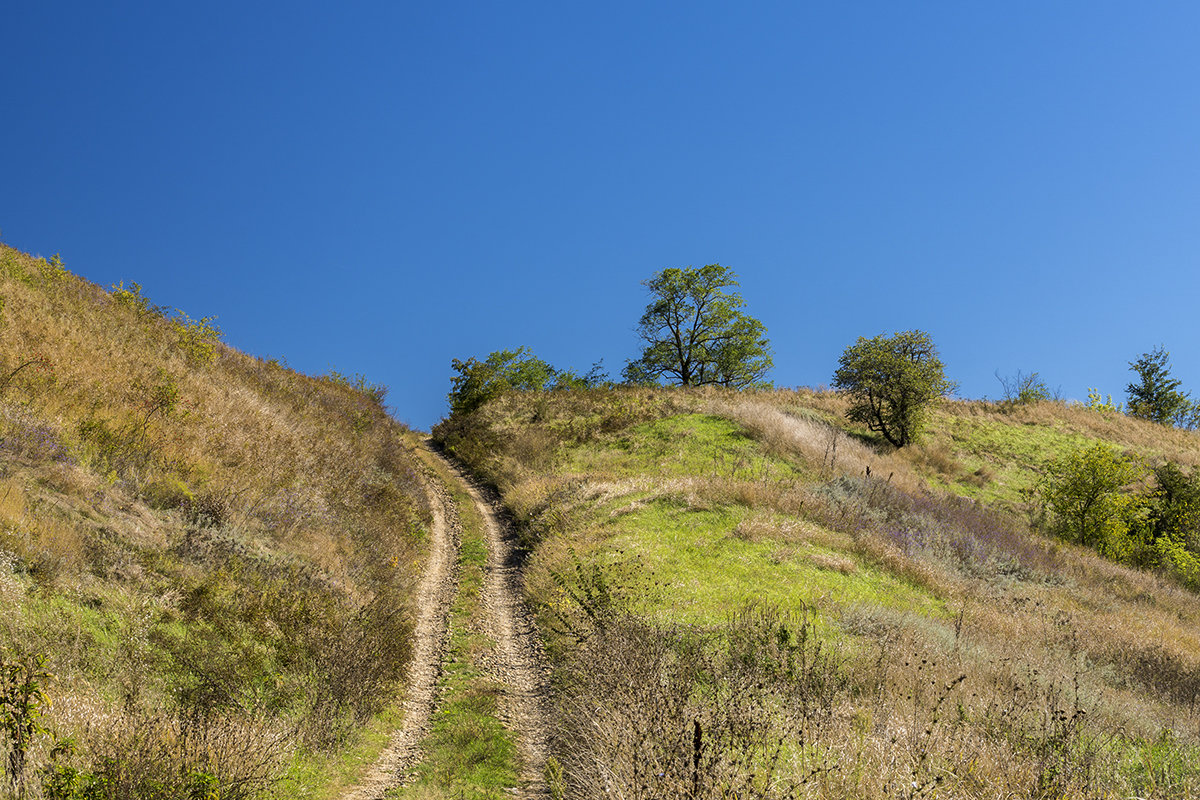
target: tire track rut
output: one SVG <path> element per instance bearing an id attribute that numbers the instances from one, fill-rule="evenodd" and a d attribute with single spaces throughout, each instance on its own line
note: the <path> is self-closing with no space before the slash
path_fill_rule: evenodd
<path id="1" fill-rule="evenodd" d="M 439 478 L 429 469 L 424 476 L 424 487 L 433 518 L 429 561 L 417 592 L 418 615 L 414 631 L 414 644 L 407 682 L 408 693 L 404 703 L 404 723 L 360 783 L 342 795 L 342 800 L 378 800 L 390 789 L 403 784 L 421 756 L 421 743 L 429 729 L 431 717 L 437 705 L 438 685 L 447 648 L 449 611 L 457 590 L 457 563 L 461 530 L 453 499 Z"/>

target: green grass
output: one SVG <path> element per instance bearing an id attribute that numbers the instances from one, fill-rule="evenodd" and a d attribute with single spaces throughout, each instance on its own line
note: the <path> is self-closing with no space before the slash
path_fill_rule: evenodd
<path id="1" fill-rule="evenodd" d="M 561 406 L 558 396 L 512 396 L 456 430 L 479 428 L 479 460 L 491 470 L 533 547 L 525 584 L 542 624 L 552 662 L 571 678 L 559 690 L 579 701 L 583 722 L 555 758 L 582 752 L 588 757 L 566 764 L 567 776 L 615 775 L 641 736 L 674 747 L 678 723 L 638 727 L 686 647 L 665 658 L 659 674 L 626 679 L 628 664 L 656 664 L 658 640 L 616 633 L 592 651 L 588 623 L 614 611 L 714 647 L 740 642 L 745 608 L 811 615 L 817 640 L 833 656 L 848 686 L 821 738 L 837 764 L 810 796 L 841 797 L 1164 797 L 1197 797 L 1195 709 L 1177 700 L 1195 685 L 1197 600 L 1162 577 L 1123 568 L 1028 529 L 1023 506 L 1048 463 L 1081 444 L 1101 440 L 1150 460 L 1160 455 L 1190 466 L 1200 462 L 1195 436 L 1057 403 L 1005 412 L 987 403 L 946 403 L 931 414 L 929 436 L 921 445 L 898 452 L 869 446 L 840 415 L 839 398 L 816 392 L 808 401 L 791 392 L 747 398 L 664 392 L 662 419 L 596 426 L 599 433 L 572 440 L 546 435 L 546 415 L 528 409 Z M 757 402 L 790 409 L 811 400 L 800 416 L 818 416 L 849 435 L 835 466 L 821 461 L 825 430 L 787 424 L 754 406 Z M 595 703 L 626 710 L 602 736 L 587 715 Z M 547 450 L 519 443 L 554 443 L 554 460 L 539 457 Z M 688 695 L 715 716 L 721 703 Z M 979 500 L 979 505 L 944 496 L 946 490 Z M 709 413 L 675 413 L 689 404 Z M 684 724 L 698 713 L 687 707 Z"/>
<path id="2" fill-rule="evenodd" d="M 749 538 L 739 533 L 739 526 L 762 513 L 746 503 L 706 498 L 689 502 L 687 487 L 666 493 L 659 481 L 682 479 L 733 485 L 769 485 L 807 482 L 805 466 L 765 451 L 762 445 L 732 421 L 712 415 L 684 414 L 632 427 L 614 439 L 579 446 L 570 451 L 563 469 L 572 474 L 603 475 L 612 479 L 638 478 L 652 489 L 636 488 L 584 508 L 581 527 L 589 527 L 604 542 L 586 557 L 605 564 L 632 554 L 658 584 L 652 592 L 643 587 L 634 603 L 636 611 L 664 620 L 714 626 L 726 619 L 731 610 L 757 603 L 786 607 L 865 603 L 936 617 L 946 616 L 945 605 L 928 591 L 872 565 L 853 552 L 850 537 L 823 530 L 819 543 L 795 539 L 782 523 L 773 535 L 771 523 L 759 526 L 764 532 Z"/>
<path id="3" fill-rule="evenodd" d="M 212 769 L 222 788 L 275 782 L 282 762 L 294 796 L 320 796 L 329 774 L 360 757 L 369 762 L 382 744 L 406 657 L 410 596 L 425 550 L 426 500 L 413 460 L 414 436 L 387 414 L 379 392 L 363 380 L 307 376 L 219 344 L 212 323 L 166 312 L 124 289 L 111 292 L 66 272 L 59 263 L 22 254 L 0 244 L 0 287 L 5 335 L 0 350 L 0 654 L 43 654 L 52 673 L 43 723 L 53 735 L 76 744 L 58 763 L 86 773 L 115 769 L 112 793 L 133 798 L 170 793 L 143 787 L 178 778 L 209 757 L 207 736 L 176 737 L 170 727 L 183 718 L 219 736 L 287 739 L 242 756 L 224 755 Z M 50 732 L 31 750 L 30 774 L 46 774 Z M 292 751 L 310 745 L 324 752 L 306 755 L 320 770 L 286 765 Z M 376 719 L 361 736 L 354 730 L 357 719 Z M 238 702 L 216 703 L 202 685 Z M 354 647 L 344 646 L 356 627 L 364 634 Z M 314 782 L 308 792 L 297 782 L 303 774 Z"/>
<path id="4" fill-rule="evenodd" d="M 304 750 L 297 752 L 289 763 L 281 779 L 272 789 L 273 796 L 280 798 L 305 798 L 309 800 L 334 800 L 355 784 L 362 774 L 373 765 L 388 744 L 392 735 L 403 721 L 402 705 L 398 703 L 371 719 L 366 726 L 357 731 L 354 737 L 335 753 L 323 753 Z"/>
<path id="5" fill-rule="evenodd" d="M 946 615 L 944 604 L 924 590 L 879 569 L 848 552 L 788 538 L 762 537 L 752 542 L 737 535 L 738 525 L 752 515 L 750 509 L 737 505 L 698 511 L 669 500 L 658 500 L 609 523 L 612 534 L 595 558 L 609 562 L 624 554 L 635 554 L 642 568 L 655 579 L 657 590 L 644 593 L 633 605 L 636 611 L 662 619 L 701 625 L 717 625 L 727 619 L 731 610 L 756 604 L 781 607 L 848 605 L 860 602 L 933 616 Z"/>
<path id="6" fill-rule="evenodd" d="M 1075 447 L 1087 444 L 1090 440 L 1084 435 L 1051 425 L 1030 423 L 1024 424 L 982 417 L 939 415 L 937 426 L 929 432 L 932 442 L 945 442 L 950 445 L 967 473 L 983 468 L 992 474 L 992 479 L 980 488 L 958 480 L 937 480 L 933 482 L 960 494 L 988 502 L 1019 503 L 1023 491 L 1033 488 L 1046 465 Z"/>
<path id="7" fill-rule="evenodd" d="M 651 473 L 666 477 L 710 475 L 742 480 L 781 480 L 798 478 L 801 474 L 793 464 L 766 456 L 759 445 L 736 424 L 721 417 L 698 414 L 684 414 L 636 426 L 614 440 L 606 440 L 572 449 L 565 468 L 567 472 L 627 477 Z"/>

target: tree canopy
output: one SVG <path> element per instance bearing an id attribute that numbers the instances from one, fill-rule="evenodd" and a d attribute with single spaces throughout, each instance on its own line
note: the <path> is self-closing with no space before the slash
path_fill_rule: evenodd
<path id="1" fill-rule="evenodd" d="M 1167 425 L 1176 424 L 1182 427 L 1194 427 L 1189 420 L 1193 413 L 1194 406 L 1186 392 L 1179 391 L 1182 382 L 1170 376 L 1169 352 L 1160 346 L 1130 363 L 1130 370 L 1137 374 L 1138 380 L 1127 385 L 1127 410 L 1129 415 Z"/>
<path id="2" fill-rule="evenodd" d="M 860 337 L 856 343 L 846 348 L 839 360 L 839 367 L 834 376 L 834 386 L 853 400 L 847 415 L 849 419 L 864 423 L 896 447 L 904 447 L 916 438 L 923 424 L 926 406 L 933 399 L 953 391 L 955 384 L 945 378 L 943 364 L 929 335 L 923 331 L 911 330 L 888 336 Z"/>
<path id="3" fill-rule="evenodd" d="M 564 388 L 592 388 L 608 381 L 608 376 L 604 374 L 599 363 L 593 365 L 587 374 L 581 375 L 571 370 L 560 370 L 534 355 L 529 348 L 520 347 L 515 350 L 493 351 L 483 362 L 471 357 L 466 360 L 452 359 L 451 365 L 457 374 L 452 379 L 452 388 L 448 396 L 452 414 L 461 414 L 470 412 L 501 393 L 511 390 L 544 390 Z"/>
<path id="4" fill-rule="evenodd" d="M 638 324 L 637 331 L 646 346 L 640 358 L 628 362 L 624 371 L 625 378 L 632 383 L 655 383 L 665 380 L 684 386 L 719 385 L 734 388 L 745 388 L 762 383 L 773 362 L 765 325 L 741 311 L 744 301 L 738 293 L 729 289 L 739 285 L 733 270 L 717 263 L 698 268 L 668 268 L 644 282 L 652 298 Z"/>

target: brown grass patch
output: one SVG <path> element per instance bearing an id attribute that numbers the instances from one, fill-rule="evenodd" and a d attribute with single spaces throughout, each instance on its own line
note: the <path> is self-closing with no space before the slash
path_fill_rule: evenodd
<path id="1" fill-rule="evenodd" d="M 240 748 L 250 734 L 323 730 L 325 747 L 394 694 L 406 655 L 408 600 L 422 561 L 419 530 L 431 522 L 411 434 L 387 415 L 379 388 L 338 374 L 315 378 L 215 343 L 209 359 L 181 317 L 82 280 L 53 264 L 0 245 L 0 288 L 5 336 L 0 337 L 0 591 L 4 601 L 0 649 L 45 653 L 55 674 L 52 697 L 88 695 L 127 724 L 97 758 L 109 753 L 133 770 L 139 740 L 146 754 L 176 747 L 171 727 L 208 725 L 215 738 Z M 85 732 L 68 719 L 56 733 L 83 741 Z M 251 721 L 228 710 L 234 707 L 262 714 Z M 168 771 L 192 762 L 164 762 Z M 220 796 L 240 796 L 226 785 Z"/>
<path id="2" fill-rule="evenodd" d="M 753 400 L 739 399 L 735 396 L 715 398 L 708 407 L 709 412 L 732 419 L 742 425 L 771 452 L 793 458 L 799 457 L 809 468 L 826 475 L 863 475 L 870 474 L 887 479 L 899 488 L 915 492 L 923 487 L 925 482 L 914 472 L 910 462 L 894 453 L 878 451 L 821 418 L 799 411 L 789 413 L 776 406 Z M 776 393 L 770 397 L 775 402 L 792 401 L 788 394 Z"/>

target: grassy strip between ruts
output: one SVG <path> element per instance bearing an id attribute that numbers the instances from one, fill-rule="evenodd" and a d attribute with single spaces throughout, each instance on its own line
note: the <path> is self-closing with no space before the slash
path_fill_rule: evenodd
<path id="1" fill-rule="evenodd" d="M 483 800 L 505 796 L 505 790 L 517 785 L 519 778 L 518 757 L 514 737 L 498 718 L 498 702 L 503 687 L 482 666 L 495 644 L 486 633 L 482 591 L 487 559 L 484 524 L 470 496 L 456 487 L 452 478 L 445 477 L 461 517 L 462 531 L 459 560 L 459 590 L 451 610 L 449 649 L 439 685 L 440 698 L 425 745 L 423 758 L 410 785 L 393 790 L 386 796 L 398 800 L 432 800 L 446 798 Z"/>

